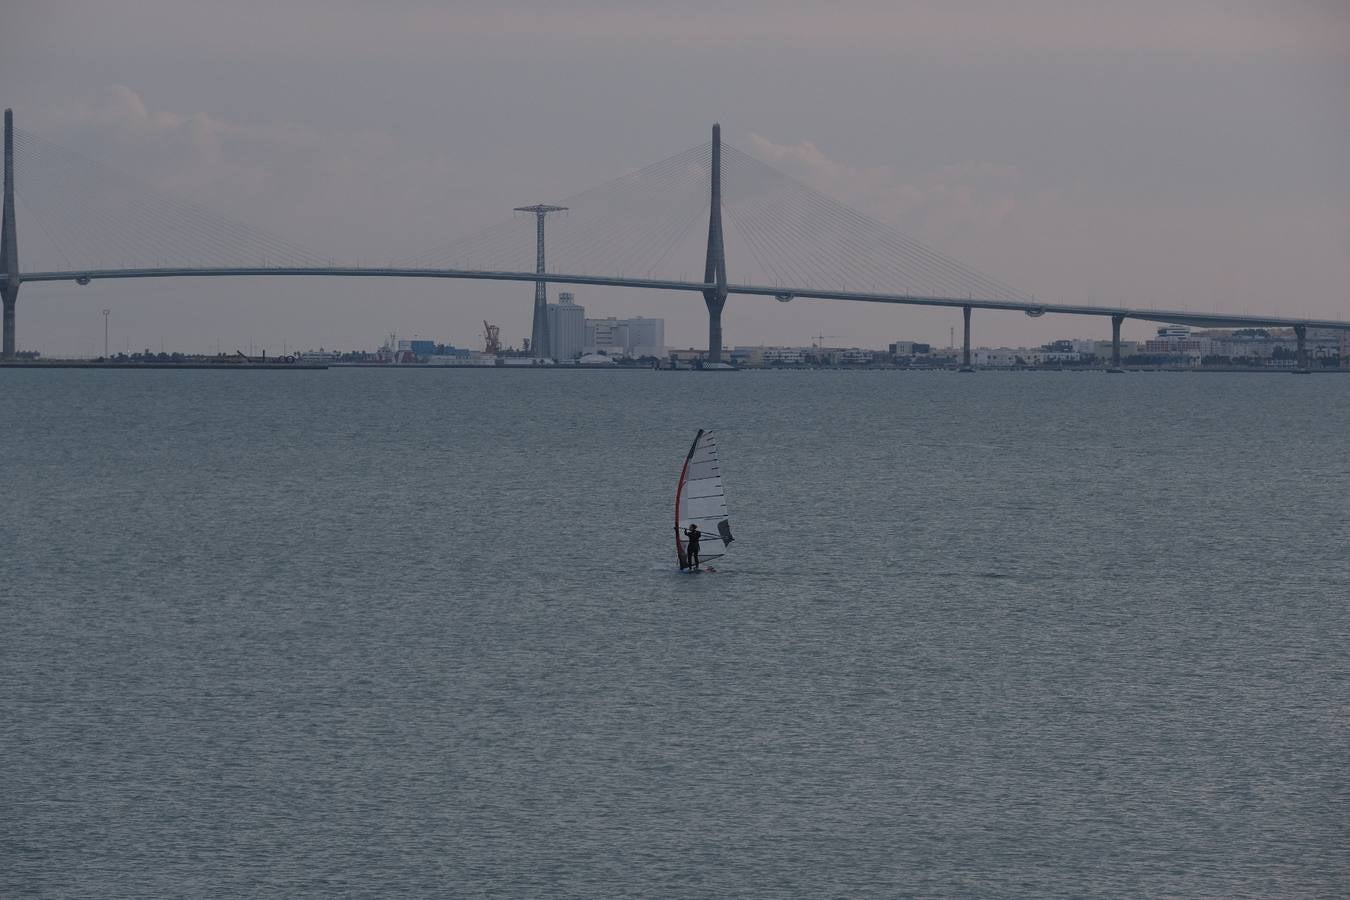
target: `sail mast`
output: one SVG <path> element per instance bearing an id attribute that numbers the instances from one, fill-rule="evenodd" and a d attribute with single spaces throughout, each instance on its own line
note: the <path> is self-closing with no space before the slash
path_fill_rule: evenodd
<path id="1" fill-rule="evenodd" d="M 688 568 L 690 563 L 685 532 L 689 526 L 696 525 L 709 542 L 720 538 L 723 547 L 700 554 L 700 561 L 719 558 L 734 539 L 731 534 L 716 442 L 711 432 L 700 429 L 693 442 L 682 468 L 676 495 L 676 549 L 681 568 Z"/>
<path id="2" fill-rule="evenodd" d="M 684 492 L 686 487 L 690 461 L 693 457 L 704 432 L 701 428 L 692 443 L 681 470 L 675 501 L 675 524 L 677 557 L 679 566 L 682 570 L 688 567 L 688 558 L 686 552 L 681 520 L 681 511 Z"/>

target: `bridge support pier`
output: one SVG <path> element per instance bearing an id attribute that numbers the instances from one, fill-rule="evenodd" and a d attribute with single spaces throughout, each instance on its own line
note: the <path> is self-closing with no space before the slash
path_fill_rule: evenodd
<path id="1" fill-rule="evenodd" d="M 1297 344 L 1296 357 L 1296 368 L 1295 372 L 1298 374 L 1307 374 L 1309 371 L 1309 363 L 1306 344 L 1306 333 L 1307 327 L 1304 325 L 1295 325 L 1294 330 L 1296 337 Z"/>
<path id="2" fill-rule="evenodd" d="M 16 304 L 19 285 L 16 281 L 7 281 L 4 288 L 0 290 L 0 297 L 3 301 L 3 348 L 2 357 L 7 360 L 15 358 L 16 352 L 15 317 L 16 313 Z"/>
<path id="3" fill-rule="evenodd" d="M 0 290 L 0 299 L 3 303 L 3 343 L 1 351 L 5 360 L 14 358 L 16 351 L 15 322 L 16 304 L 20 281 L 17 253 L 14 189 L 13 115 L 11 108 L 4 111 L 4 141 L 2 218 L 0 222 L 0 276 L 4 276 L 4 283 Z"/>
<path id="4" fill-rule="evenodd" d="M 704 291 L 704 297 L 709 316 L 709 342 L 708 363 L 720 363 L 722 355 L 722 337 L 721 316 L 727 295 L 725 291 Z"/>
<path id="5" fill-rule="evenodd" d="M 963 351 L 962 364 L 960 368 L 960 372 L 975 372 L 971 359 L 971 323 L 972 307 L 965 304 L 962 308 L 963 316 Z"/>
<path id="6" fill-rule="evenodd" d="M 1121 367 L 1120 350 L 1120 336 L 1121 326 L 1125 316 L 1114 315 L 1111 317 L 1112 327 L 1112 348 L 1111 363 L 1108 372 L 1117 373 L 1124 372 Z"/>
<path id="7" fill-rule="evenodd" d="M 714 123 L 712 131 L 710 182 L 710 214 L 704 282 L 716 287 L 702 291 L 709 316 L 709 338 L 707 362 L 719 364 L 722 360 L 722 339 L 721 316 L 728 294 L 726 287 L 727 279 L 721 213 L 721 151 L 720 124 Z"/>

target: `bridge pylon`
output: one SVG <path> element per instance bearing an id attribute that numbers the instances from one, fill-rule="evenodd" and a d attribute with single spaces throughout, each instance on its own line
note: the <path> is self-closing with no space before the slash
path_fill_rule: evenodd
<path id="1" fill-rule="evenodd" d="M 4 359 L 13 359 L 16 353 L 15 316 L 17 297 L 20 283 L 17 250 L 14 192 L 13 109 L 6 109 L 4 113 L 3 209 L 0 225 L 0 275 L 5 279 L 0 290 L 0 299 L 3 303 L 3 346 L 0 352 Z"/>
<path id="2" fill-rule="evenodd" d="M 720 124 L 715 123 L 712 127 L 710 186 L 710 214 L 704 283 L 717 285 L 702 292 L 709 315 L 709 331 L 708 362 L 721 363 L 722 349 L 721 315 L 728 295 L 726 266 L 721 213 L 721 147 Z"/>

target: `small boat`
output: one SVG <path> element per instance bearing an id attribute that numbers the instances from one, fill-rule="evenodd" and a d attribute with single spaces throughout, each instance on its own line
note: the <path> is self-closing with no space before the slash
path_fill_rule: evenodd
<path id="1" fill-rule="evenodd" d="M 676 547 L 679 566 L 682 571 L 698 572 L 702 563 L 722 557 L 733 540 L 729 525 L 728 512 L 718 456 L 717 444 L 711 432 L 700 429 L 691 446 L 681 471 L 676 493 L 675 514 Z M 688 534 L 691 526 L 696 526 L 701 535 L 699 560 L 700 566 L 693 566 L 688 551 Z M 714 549 L 710 544 L 715 539 L 720 539 L 722 546 Z"/>

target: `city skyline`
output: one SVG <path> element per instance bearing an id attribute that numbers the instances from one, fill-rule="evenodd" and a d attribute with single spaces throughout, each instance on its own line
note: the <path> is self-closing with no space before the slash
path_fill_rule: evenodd
<path id="1" fill-rule="evenodd" d="M 584 304 L 576 302 L 575 291 L 560 291 L 556 302 L 547 303 L 552 338 L 549 358 L 570 359 L 597 352 L 617 356 L 658 356 L 707 349 L 663 342 L 665 319 L 641 317 L 626 319 L 604 313 L 587 317 Z M 214 344 L 203 348 L 166 347 L 165 343 L 136 345 L 128 339 L 111 347 L 110 356 L 148 351 L 206 354 L 245 352 L 250 356 L 291 354 L 317 351 L 367 353 L 386 347 L 392 349 L 419 344 L 476 352 L 483 351 L 484 335 L 481 330 L 468 337 L 427 330 L 405 332 L 388 331 L 365 342 L 348 346 L 327 346 L 300 338 L 284 340 L 279 347 L 266 341 L 250 340 L 246 345 L 230 347 Z M 1232 352 L 1234 342 L 1250 344 L 1254 348 L 1296 344 L 1296 335 L 1293 328 L 1209 328 L 1146 323 L 1149 331 L 1138 339 L 1122 340 L 1123 353 L 1181 351 Z M 960 341 L 952 342 L 953 328 L 946 342 L 916 340 L 911 336 L 876 337 L 857 343 L 835 340 L 836 335 L 813 334 L 803 341 L 730 340 L 726 352 L 735 357 L 750 349 L 793 350 L 864 350 L 878 353 L 895 352 L 896 345 L 920 345 L 928 349 L 915 352 L 937 356 L 960 353 Z M 1110 354 L 1110 340 L 1086 333 L 1068 336 L 1059 334 L 1036 343 L 1018 344 L 996 341 L 972 342 L 972 351 L 986 352 L 978 364 L 988 367 L 988 353 L 1070 350 L 1105 358 Z M 615 344 L 607 336 L 597 345 L 595 326 L 646 327 L 654 337 L 647 340 L 627 340 L 626 334 Z M 1350 347 L 1350 332 L 1313 329 L 1308 332 L 1310 347 Z M 561 339 L 557 316 L 569 308 L 577 313 L 573 339 Z M 527 334 L 518 339 L 498 334 L 506 353 L 525 353 Z M 81 357 L 99 357 L 102 353 L 92 345 Z"/>
<path id="2" fill-rule="evenodd" d="M 1338 165 L 1350 148 L 1350 116 L 1343 106 L 1345 19 L 1333 6 L 1253 4 L 1091 6 L 1038 3 L 1009 14 L 990 3 L 972 7 L 993 37 L 970 38 L 969 18 L 922 7 L 845 6 L 827 22 L 804 5 L 772 18 L 755 3 L 724 13 L 699 9 L 700 29 L 681 29 L 659 10 L 636 7 L 622 14 L 586 4 L 563 24 L 545 8 L 520 3 L 512 14 L 471 4 L 452 12 L 342 10 L 316 31 L 302 30 L 304 4 L 260 15 L 273 29 L 240 39 L 230 21 L 201 29 L 207 7 L 142 2 L 134 36 L 97 4 L 81 8 L 92 29 L 126 37 L 121 43 L 56 33 L 50 6 L 20 2 L 0 35 L 0 78 L 23 126 L 193 202 L 312 246 L 359 259 L 430 245 L 497 220 L 523 197 L 560 198 L 695 142 L 715 117 L 741 147 L 810 185 L 1044 300 L 1337 317 L 1344 313 L 1350 202 Z M 488 317 L 508 335 L 528 332 L 530 286 L 258 281 L 28 286 L 23 293 L 19 346 L 60 354 L 102 344 L 102 308 L 112 308 L 112 345 L 266 343 L 265 335 L 298 335 L 315 322 L 325 343 L 346 345 L 389 330 L 471 329 Z M 729 345 L 748 337 L 787 344 L 817 333 L 854 341 L 879 333 L 943 345 L 960 312 L 732 297 L 724 319 Z M 618 316 L 664 317 L 672 346 L 704 343 L 707 317 L 697 297 L 595 290 L 586 294 Z M 980 313 L 974 320 L 974 342 L 1041 344 L 1093 323 L 1064 328 L 1012 314 Z M 429 97 L 423 83 L 471 84 L 475 73 L 493 78 L 493 101 L 467 89 Z M 388 45 L 360 44 L 361 81 L 340 67 L 361 34 L 388 37 Z M 729 47 L 712 70 L 674 79 L 684 62 Z M 21 202 L 21 261 L 42 239 Z M 476 45 L 453 60 L 430 52 L 428 37 Z M 877 34 L 916 44 L 899 61 Z M 1125 338 L 1145 336 L 1152 326 L 1126 322 Z M 496 115 L 503 104 L 524 107 L 524 118 Z M 782 79 L 746 79 L 753 65 Z M 749 260 L 728 259 L 732 279 Z M 645 38 L 644 21 L 666 37 Z"/>

